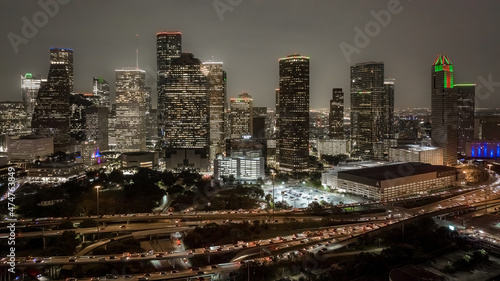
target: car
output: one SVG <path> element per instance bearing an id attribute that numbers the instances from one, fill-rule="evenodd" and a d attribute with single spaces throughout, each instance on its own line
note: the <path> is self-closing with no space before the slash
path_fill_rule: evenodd
<path id="1" fill-rule="evenodd" d="M 174 273 L 178 273 L 178 271 L 176 270 L 172 270 L 169 272 Z"/>
<path id="2" fill-rule="evenodd" d="M 68 262 L 76 262 L 76 257 L 70 257 L 68 260 Z"/>
<path id="3" fill-rule="evenodd" d="M 92 276 L 91 281 L 99 281 L 100 280 L 99 277 L 93 277 Z"/>
<path id="4" fill-rule="evenodd" d="M 118 228 L 126 228 L 128 226 L 124 225 L 122 225 Z"/>
<path id="5" fill-rule="evenodd" d="M 218 268 L 218 265 L 211 265 L 211 268 L 214 269 Z"/>
<path id="6" fill-rule="evenodd" d="M 112 274 L 106 274 L 106 279 L 117 279 L 117 276 Z"/>
<path id="7" fill-rule="evenodd" d="M 198 271 L 197 274 L 205 274 L 205 272 L 203 271 Z"/>
<path id="8" fill-rule="evenodd" d="M 159 273 L 161 274 L 159 275 L 166 275 L 168 273 L 163 271 Z"/>
<path id="9" fill-rule="evenodd" d="M 67 278 L 64 280 L 69 281 L 76 281 L 79 279 L 75 278 Z"/>

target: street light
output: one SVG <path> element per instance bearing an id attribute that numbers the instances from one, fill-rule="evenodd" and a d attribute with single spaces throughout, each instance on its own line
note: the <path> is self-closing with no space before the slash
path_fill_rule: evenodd
<path id="1" fill-rule="evenodd" d="M 96 193 L 97 201 L 96 199 L 97 209 L 97 240 L 99 240 L 100 229 L 99 224 L 100 213 L 99 210 L 99 191 L 102 186 L 97 185 L 96 187 L 95 185 Z"/>

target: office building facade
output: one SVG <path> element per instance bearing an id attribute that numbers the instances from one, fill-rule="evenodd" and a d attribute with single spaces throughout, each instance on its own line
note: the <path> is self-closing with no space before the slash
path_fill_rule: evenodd
<path id="1" fill-rule="evenodd" d="M 475 96 L 475 84 L 455 84 L 454 87 L 456 89 L 458 97 L 457 106 L 458 110 L 457 145 L 457 152 L 461 155 L 466 156 L 466 142 L 474 139 Z"/>
<path id="2" fill-rule="evenodd" d="M 309 70 L 310 58 L 296 54 L 279 59 L 279 88 L 276 92 L 276 123 L 277 133 L 276 137 L 277 153 L 276 159 L 278 166 L 280 172 L 291 173 L 308 171 L 309 159 Z"/>
<path id="3" fill-rule="evenodd" d="M 210 158 L 210 162 L 212 163 L 216 155 L 224 152 L 224 143 L 227 112 L 226 113 L 227 104 L 226 100 L 227 86 L 227 75 L 223 68 L 223 62 L 206 62 L 202 64 L 207 75 L 209 106 L 209 115 L 210 128 L 209 132 L 210 136 Z"/>
<path id="4" fill-rule="evenodd" d="M 133 152 L 144 151 L 146 148 L 146 107 L 145 71 L 135 68 L 124 68 L 116 70 L 116 115 L 115 126 L 116 150 L 120 152 Z"/>
<path id="5" fill-rule="evenodd" d="M 334 88 L 332 91 L 332 98 L 330 101 L 329 125 L 329 138 L 339 140 L 344 139 L 344 94 L 342 88 Z"/>
<path id="6" fill-rule="evenodd" d="M 253 97 L 246 92 L 244 92 L 236 98 L 230 98 L 230 112 L 229 116 L 230 128 L 230 138 L 235 139 L 241 138 L 243 136 L 248 135 L 252 135 L 253 131 Z"/>
<path id="7" fill-rule="evenodd" d="M 367 62 L 365 63 L 359 63 L 351 67 L 351 137 L 353 148 L 358 154 L 371 157 L 373 156 L 373 145 L 382 141 L 383 135 L 383 123 L 385 119 L 383 106 L 384 102 L 385 89 L 384 82 L 384 64 L 381 62 Z"/>
<path id="8" fill-rule="evenodd" d="M 49 71 L 47 81 L 42 83 L 39 90 L 31 124 L 32 133 L 54 137 L 54 144 L 57 150 L 67 151 L 70 141 L 70 94 L 73 87 L 73 51 L 69 49 L 63 49 L 51 48 L 50 55 L 51 62 Z"/>
<path id="9" fill-rule="evenodd" d="M 444 55 L 439 55 L 432 67 L 432 72 L 431 115 L 431 122 L 432 126 L 431 137 L 434 146 L 438 147 L 443 149 L 443 165 L 451 166 L 457 164 L 457 147 L 458 125 L 458 95 L 456 89 L 454 89 L 454 73 L 453 66 L 448 57 Z"/>

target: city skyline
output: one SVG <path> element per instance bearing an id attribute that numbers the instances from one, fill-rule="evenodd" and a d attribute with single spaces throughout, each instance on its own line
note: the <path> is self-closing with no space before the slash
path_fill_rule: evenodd
<path id="1" fill-rule="evenodd" d="M 55 46 L 74 49 L 74 68 L 75 92 L 92 92 L 92 77 L 102 77 L 114 86 L 114 70 L 136 64 L 136 49 L 139 48 L 139 67 L 147 72 L 146 86 L 153 87 L 154 104 L 156 104 L 156 33 L 167 30 L 177 30 L 183 33 L 183 51 L 193 53 L 204 62 L 212 59 L 223 62 L 228 75 L 228 99 L 246 91 L 254 97 L 255 106 L 274 107 L 274 90 L 277 86 L 278 75 L 277 60 L 295 52 L 311 57 L 311 108 L 326 107 L 333 88 L 349 89 L 349 67 L 357 63 L 369 61 L 384 61 L 387 78 L 396 78 L 395 108 L 430 107 L 428 69 L 438 54 L 445 54 L 452 58 L 458 74 L 456 80 L 465 83 L 475 83 L 483 87 L 476 87 L 477 107 L 500 107 L 500 97 L 494 95 L 500 76 L 496 66 L 499 59 L 494 55 L 497 38 L 491 35 L 499 20 L 493 14 L 499 4 L 490 2 L 474 3 L 456 0 L 453 5 L 424 1 L 416 2 L 400 1 L 399 5 L 391 6 L 395 1 L 373 3 L 365 1 L 336 2 L 312 1 L 305 3 L 278 1 L 267 3 L 260 1 L 244 1 L 223 11 L 211 1 L 165 2 L 146 1 L 119 6 L 113 0 L 98 4 L 79 1 L 60 1 L 56 12 L 48 16 L 45 24 L 37 28 L 30 38 L 16 46 L 12 44 L 12 33 L 23 37 L 22 28 L 26 21 L 33 22 L 33 16 L 45 11 L 37 2 L 7 1 L 2 4 L 10 13 L 4 19 L 11 24 L 0 27 L 5 38 L 0 44 L 0 49 L 5 56 L 0 72 L 4 89 L 1 100 L 22 100 L 19 76 L 27 73 L 40 74 L 47 79 L 47 49 Z M 373 32 L 364 46 L 354 44 L 358 29 L 363 33 L 371 27 Z M 346 55 L 341 46 L 356 48 L 356 52 Z M 190 12 L 197 17 L 196 22 L 180 16 Z M 90 22 L 81 15 L 94 14 Z M 70 36 L 66 30 L 73 32 L 83 36 Z M 422 21 L 424 13 L 428 20 Z M 351 106 L 346 98 L 346 107 Z"/>

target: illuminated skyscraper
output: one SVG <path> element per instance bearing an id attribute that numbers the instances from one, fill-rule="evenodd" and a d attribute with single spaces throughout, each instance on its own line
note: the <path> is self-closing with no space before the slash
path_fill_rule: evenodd
<path id="1" fill-rule="evenodd" d="M 102 78 L 101 77 L 97 78 L 93 77 L 93 95 L 97 97 L 97 101 L 95 105 L 99 107 L 105 107 L 109 109 L 110 109 L 110 86 L 108 82 Z"/>
<path id="2" fill-rule="evenodd" d="M 182 33 L 175 31 L 168 31 L 166 32 L 160 32 L 156 34 L 157 65 L 157 82 L 158 104 L 157 114 L 158 130 L 158 134 L 161 146 L 165 146 L 164 132 L 163 129 L 165 126 L 166 106 L 167 102 L 165 93 L 167 85 L 167 78 L 170 67 L 172 61 L 180 57 L 182 50 Z"/>
<path id="3" fill-rule="evenodd" d="M 277 97 L 276 111 L 277 125 L 277 136 L 276 140 L 277 150 L 277 160 L 280 172 L 303 172 L 308 171 L 309 153 L 309 57 L 302 56 L 298 54 L 293 54 L 279 60 L 279 90 L 276 91 Z"/>
<path id="4" fill-rule="evenodd" d="M 79 142 L 85 141 L 87 139 L 86 134 L 86 110 L 94 105 L 92 101 L 93 95 L 91 94 L 77 93 L 70 93 L 70 134 L 71 138 Z M 89 99 L 86 95 L 88 95 Z"/>
<path id="5" fill-rule="evenodd" d="M 435 146 L 443 149 L 443 165 L 456 165 L 457 156 L 458 116 L 458 93 L 454 88 L 453 73 L 453 66 L 449 59 L 446 55 L 439 55 L 432 66 L 431 120 L 432 126 L 431 137 L 432 141 Z"/>
<path id="6" fill-rule="evenodd" d="M 72 62 L 73 54 L 72 50 L 66 49 L 60 49 L 52 48 L 50 51 L 51 62 L 47 81 L 42 83 L 39 90 L 32 120 L 32 129 L 35 134 L 45 135 L 54 137 L 54 142 L 55 150 L 61 150 L 66 151 L 70 142 L 70 94 L 72 87 Z"/>
<path id="7" fill-rule="evenodd" d="M 458 96 L 457 106 L 458 108 L 458 128 L 457 147 L 458 153 L 462 155 L 466 155 L 466 142 L 474 139 L 474 123 L 475 101 L 475 84 L 454 84 L 454 88 L 456 89 Z"/>
<path id="8" fill-rule="evenodd" d="M 21 75 L 21 85 L 22 97 L 25 111 L 27 115 L 28 121 L 28 126 L 31 126 L 31 121 L 34 110 L 39 89 L 42 83 L 48 81 L 40 76 L 42 75 L 36 74 L 26 73 L 25 76 Z"/>
<path id="9" fill-rule="evenodd" d="M 50 63 L 53 64 L 61 64 L 65 66 L 67 71 L 69 80 L 70 88 L 70 92 L 72 92 L 74 87 L 73 61 L 73 51 L 72 49 L 60 48 L 51 48 L 50 51 Z"/>
<path id="10" fill-rule="evenodd" d="M 169 31 L 165 32 L 160 32 L 156 34 L 157 42 L 157 71 L 168 71 L 170 65 L 173 60 L 180 57 L 182 50 L 182 33 L 177 31 Z"/>
<path id="11" fill-rule="evenodd" d="M 224 153 L 225 124 L 227 115 L 226 110 L 227 75 L 223 68 L 223 62 L 206 62 L 202 64 L 207 73 L 208 85 L 210 124 L 210 163 L 215 159 L 216 154 Z"/>
<path id="12" fill-rule="evenodd" d="M 209 99 L 208 92 L 209 88 L 206 75 L 202 72 L 202 65 L 199 59 L 195 58 L 193 54 L 189 53 L 182 53 L 180 58 L 176 59 L 171 62 L 170 69 L 166 78 L 162 95 L 161 103 L 159 106 L 161 120 L 159 120 L 159 129 L 161 133 L 161 140 L 163 140 L 166 147 L 175 149 L 184 148 L 201 148 L 208 149 L 209 141 Z"/>
<path id="13" fill-rule="evenodd" d="M 229 116 L 230 128 L 230 139 L 238 139 L 245 135 L 252 135 L 253 131 L 253 97 L 246 92 L 244 92 L 237 97 L 239 98 L 230 98 L 230 112 Z"/>
<path id="14" fill-rule="evenodd" d="M 373 156 L 373 145 L 382 141 L 384 116 L 383 101 L 385 95 L 384 78 L 384 66 L 383 62 L 366 62 L 364 63 L 359 63 L 351 67 L 351 138 L 353 145 L 353 150 L 358 151 L 359 155 Z"/>
<path id="15" fill-rule="evenodd" d="M 382 113 L 383 115 L 382 128 L 383 138 L 394 138 L 395 129 L 394 126 L 394 95 L 395 79 L 389 78 L 384 80 L 384 85 L 385 91 L 382 100 Z"/>
<path id="16" fill-rule="evenodd" d="M 329 135 L 331 139 L 344 139 L 344 125 L 343 121 L 344 115 L 344 94 L 341 88 L 334 88 L 332 91 L 332 98 L 330 101 L 329 127 Z"/>
<path id="17" fill-rule="evenodd" d="M 146 98 L 145 75 L 145 71 L 135 68 L 125 68 L 116 70 L 116 119 L 115 124 L 116 146 L 116 150 L 120 152 L 130 152 L 145 151 L 146 147 L 146 121 L 145 117 L 146 111 Z"/>

